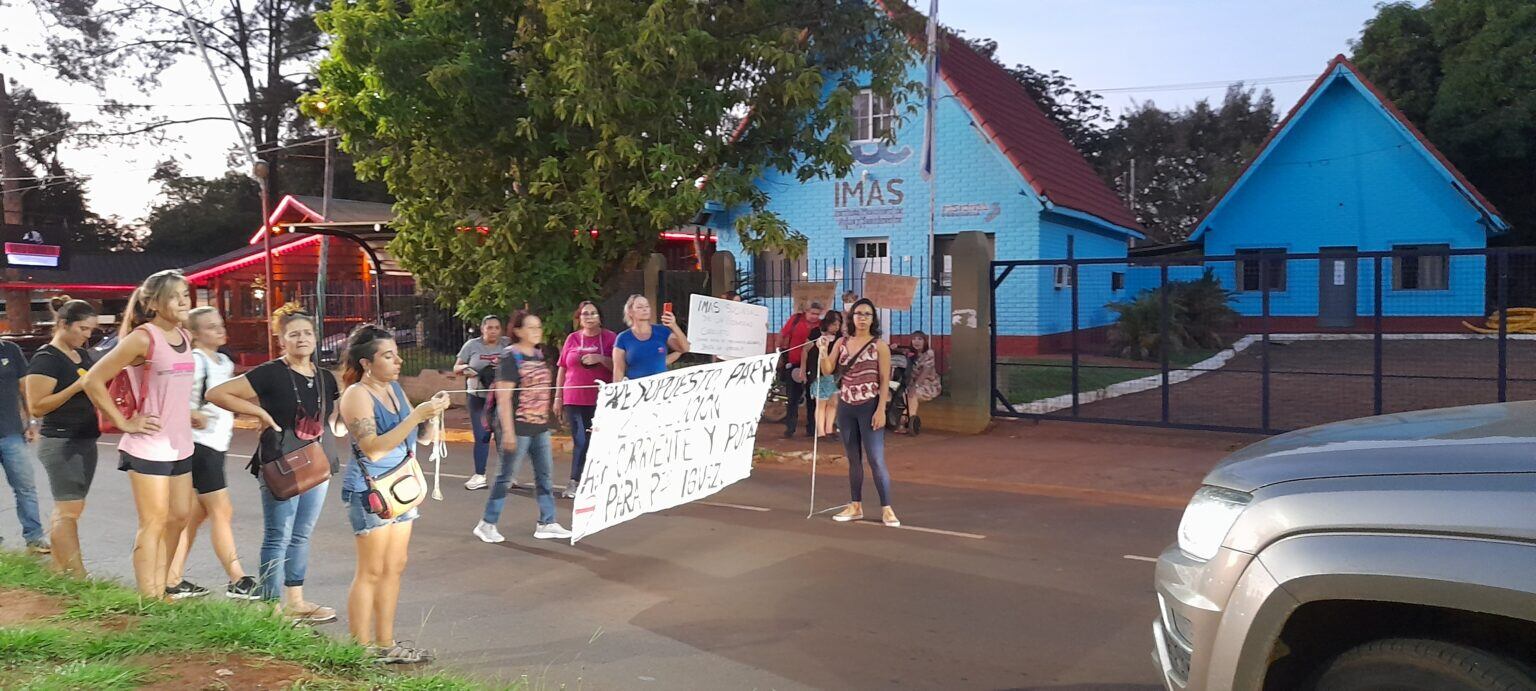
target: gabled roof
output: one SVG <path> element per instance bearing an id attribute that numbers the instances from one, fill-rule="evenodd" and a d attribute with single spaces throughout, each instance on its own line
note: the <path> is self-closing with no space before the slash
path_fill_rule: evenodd
<path id="1" fill-rule="evenodd" d="M 1109 187 L 1041 109 L 1028 92 L 1003 66 L 977 53 L 960 37 L 940 31 L 939 70 L 941 77 L 982 129 L 1037 193 L 1053 205 L 1086 214 L 1118 227 L 1139 233 L 1143 229 L 1119 195 Z M 922 29 L 910 19 L 918 13 L 900 0 L 881 0 L 881 4 L 896 21 L 904 23 L 918 43 L 922 42 Z"/>
<path id="2" fill-rule="evenodd" d="M 59 285 L 94 286 L 102 289 L 130 291 L 150 275 L 162 270 L 178 268 L 197 260 L 193 257 L 141 252 L 120 252 L 109 254 L 74 254 L 68 258 L 66 269 L 56 269 L 17 267 L 13 281 L 34 285 L 40 288 Z"/>
<path id="3" fill-rule="evenodd" d="M 1273 149 L 1325 87 L 1341 79 L 1355 88 L 1366 98 L 1381 107 L 1416 145 L 1416 149 L 1433 163 L 1447 179 L 1489 222 L 1489 231 L 1506 230 L 1510 227 L 1495 207 L 1423 134 L 1395 105 L 1392 101 L 1347 58 L 1340 53 L 1332 59 L 1325 70 L 1303 95 L 1289 113 L 1274 127 L 1261 144 L 1257 152 L 1209 211 L 1201 218 L 1189 240 L 1199 240 L 1207 228 L 1207 222 L 1235 193 Z"/>
<path id="4" fill-rule="evenodd" d="M 328 208 L 329 216 L 323 216 L 321 211 L 326 208 L 323 197 L 303 195 L 285 195 L 269 217 L 268 225 L 277 226 L 294 223 L 342 223 L 364 225 L 372 224 L 387 225 L 395 221 L 391 204 L 332 198 Z M 260 242 L 263 229 L 258 228 L 250 239 L 248 245 Z"/>

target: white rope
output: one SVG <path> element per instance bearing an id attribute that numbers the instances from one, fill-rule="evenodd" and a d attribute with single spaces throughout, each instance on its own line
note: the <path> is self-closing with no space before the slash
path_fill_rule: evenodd
<path id="1" fill-rule="evenodd" d="M 442 501 L 443 497 L 440 486 L 442 461 L 447 458 L 447 447 L 445 437 L 445 410 L 439 412 L 434 419 L 434 436 L 429 459 L 434 465 L 434 472 L 432 498 L 437 501 Z"/>

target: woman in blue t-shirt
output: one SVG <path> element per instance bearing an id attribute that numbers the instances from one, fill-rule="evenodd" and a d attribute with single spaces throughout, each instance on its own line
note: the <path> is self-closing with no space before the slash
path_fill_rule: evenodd
<path id="1" fill-rule="evenodd" d="M 368 511 L 366 474 L 375 479 L 409 459 L 415 443 L 430 444 L 440 432 L 437 422 L 450 401 L 442 392 L 413 408 L 398 381 L 401 365 L 400 353 L 391 333 L 374 325 L 361 325 L 351 333 L 345 357 L 343 378 L 348 387 L 340 399 L 340 410 L 353 440 L 353 458 L 344 476 L 342 500 L 346 504 L 358 551 L 357 565 L 348 600 L 348 614 L 351 634 L 379 661 L 387 663 L 419 663 L 432 659 L 431 651 L 404 646 L 394 639 L 394 617 L 416 508 L 387 519 Z"/>
<path id="2" fill-rule="evenodd" d="M 647 297 L 636 294 L 629 297 L 624 308 L 624 323 L 630 327 L 617 337 L 613 350 L 613 373 L 615 382 L 649 376 L 665 372 L 670 364 L 689 351 L 688 339 L 677 327 L 675 316 L 670 312 L 663 312 L 660 325 L 652 325 L 653 311 Z"/>

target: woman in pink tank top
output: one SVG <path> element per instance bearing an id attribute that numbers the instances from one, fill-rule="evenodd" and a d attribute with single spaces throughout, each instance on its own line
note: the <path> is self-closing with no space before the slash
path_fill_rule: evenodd
<path id="1" fill-rule="evenodd" d="M 190 401 L 195 371 L 191 338 L 181 327 L 190 310 L 189 283 L 175 270 L 152 274 L 132 295 L 121 323 L 120 342 L 88 371 L 83 388 L 102 415 L 124 433 L 119 441 L 120 469 L 128 472 L 139 518 L 133 561 L 138 589 L 143 596 L 165 598 L 169 563 L 196 497 L 190 474 L 193 450 Z M 118 410 L 108 390 L 108 383 L 126 369 L 139 403 L 137 412 L 129 419 Z"/>

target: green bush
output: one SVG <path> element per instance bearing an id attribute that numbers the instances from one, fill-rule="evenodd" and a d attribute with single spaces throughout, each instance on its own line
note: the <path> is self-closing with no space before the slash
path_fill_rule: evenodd
<path id="1" fill-rule="evenodd" d="M 1192 350 L 1222 349 L 1227 345 L 1222 334 L 1236 325 L 1239 316 L 1229 305 L 1234 293 L 1224 288 L 1209 269 L 1200 279 L 1187 281 L 1171 281 L 1159 288 L 1144 290 L 1131 301 L 1112 303 L 1108 307 L 1119 316 L 1111 329 L 1109 343 L 1116 355 L 1137 360 L 1161 360 L 1165 347 L 1170 358 Z M 1167 333 L 1162 331 L 1162 306 L 1164 290 L 1168 295 L 1169 311 Z"/>

